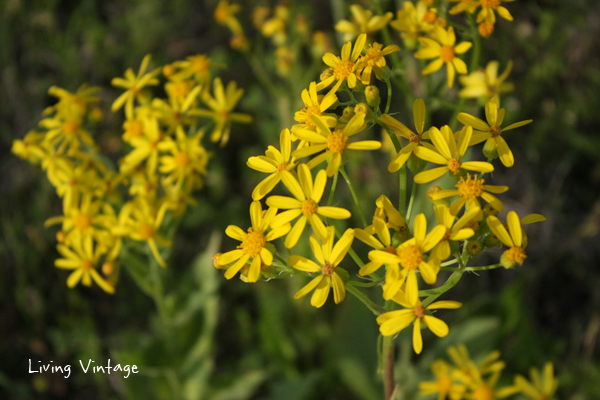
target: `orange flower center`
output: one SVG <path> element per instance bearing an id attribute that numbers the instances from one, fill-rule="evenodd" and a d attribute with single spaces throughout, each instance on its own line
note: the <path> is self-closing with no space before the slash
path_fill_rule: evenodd
<path id="1" fill-rule="evenodd" d="M 74 121 L 65 121 L 62 125 L 62 127 L 65 133 L 68 134 L 74 134 L 77 130 L 79 126 L 79 123 Z"/>
<path id="2" fill-rule="evenodd" d="M 182 151 L 175 154 L 174 159 L 175 163 L 178 167 L 182 168 L 186 167 L 190 160 L 188 155 L 187 153 Z"/>
<path id="3" fill-rule="evenodd" d="M 389 246 L 385 248 L 384 251 L 388 253 L 396 255 L 397 253 L 397 252 L 396 248 L 392 246 Z"/>
<path id="4" fill-rule="evenodd" d="M 447 165 L 450 171 L 454 173 L 458 173 L 461 167 L 461 164 L 460 159 L 457 155 L 457 157 L 453 158 L 448 161 Z"/>
<path id="5" fill-rule="evenodd" d="M 441 377 L 437 379 L 437 383 L 438 391 L 441 393 L 448 393 L 450 390 L 452 386 L 453 381 L 450 377 L 446 375 Z"/>
<path id="6" fill-rule="evenodd" d="M 522 265 L 524 261 L 527 257 L 524 251 L 521 247 L 511 247 L 510 249 L 506 250 L 505 254 L 507 259 L 520 265 Z"/>
<path id="7" fill-rule="evenodd" d="M 315 213 L 318 207 L 315 201 L 311 199 L 308 199 L 302 202 L 302 213 L 307 216 L 311 215 Z"/>
<path id="8" fill-rule="evenodd" d="M 321 271 L 323 275 L 327 276 L 331 276 L 333 274 L 335 267 L 334 267 L 328 262 L 321 267 Z"/>
<path id="9" fill-rule="evenodd" d="M 493 137 L 496 137 L 501 135 L 501 131 L 502 132 L 500 127 L 493 125 L 495 126 L 491 126 L 488 131 L 489 132 L 491 133 Z"/>
<path id="10" fill-rule="evenodd" d="M 192 69 L 197 72 L 199 72 L 204 71 L 208 69 L 210 64 L 210 60 L 207 57 L 200 55 L 198 56 L 193 57 L 192 62 Z"/>
<path id="11" fill-rule="evenodd" d="M 285 171 L 288 165 L 289 164 L 285 162 L 280 164 L 279 164 L 277 168 L 278 172 L 282 172 Z"/>
<path id="12" fill-rule="evenodd" d="M 422 139 L 420 135 L 411 135 L 410 139 L 409 137 L 409 142 L 412 143 L 421 143 Z"/>
<path id="13" fill-rule="evenodd" d="M 479 25 L 479 33 L 483 36 L 490 36 L 494 31 L 494 25 L 491 24 L 487 22 L 484 22 Z"/>
<path id="14" fill-rule="evenodd" d="M 480 180 L 475 177 L 475 179 L 471 179 L 471 175 L 467 173 L 467 179 L 461 178 L 458 184 L 456 185 L 460 196 L 466 199 L 474 199 L 480 196 L 484 191 L 483 187 L 485 180 L 483 179 Z"/>
<path id="15" fill-rule="evenodd" d="M 423 260 L 423 254 L 422 250 L 419 246 L 415 245 L 411 245 L 398 250 L 398 257 L 399 255 L 401 265 L 405 268 L 413 270 L 417 268 Z"/>
<path id="16" fill-rule="evenodd" d="M 142 123 L 140 121 L 136 120 L 131 120 L 124 123 L 124 127 L 127 133 L 128 133 L 132 136 L 138 137 L 141 136 L 143 129 Z"/>
<path id="17" fill-rule="evenodd" d="M 347 78 L 352 72 L 354 67 L 354 63 L 352 61 L 348 60 L 343 60 L 338 63 L 334 68 L 334 75 L 337 80 L 342 80 Z"/>
<path id="18" fill-rule="evenodd" d="M 421 305 L 419 305 L 413 309 L 413 311 L 416 317 L 421 318 L 423 318 L 425 315 L 425 308 Z"/>
<path id="19" fill-rule="evenodd" d="M 115 269 L 114 265 L 112 263 L 106 262 L 102 265 L 102 273 L 103 271 L 104 275 L 109 276 L 113 274 Z"/>
<path id="20" fill-rule="evenodd" d="M 480 3 L 482 8 L 488 8 L 497 9 L 500 4 L 501 4 L 501 0 L 481 0 L 481 2 Z"/>
<path id="21" fill-rule="evenodd" d="M 89 270 L 93 269 L 93 263 L 91 261 L 87 260 L 83 260 L 81 263 L 81 268 L 84 270 Z"/>
<path id="22" fill-rule="evenodd" d="M 373 66 L 383 58 L 382 49 L 383 45 L 381 44 L 376 43 L 375 45 L 368 45 L 371 46 L 367 49 L 366 54 L 363 61 L 367 63 L 368 65 Z"/>
<path id="23" fill-rule="evenodd" d="M 327 141 L 328 148 L 334 153 L 342 153 L 346 146 L 347 137 L 339 131 L 335 131 L 335 132 L 328 136 Z"/>
<path id="24" fill-rule="evenodd" d="M 307 127 L 313 130 L 316 126 L 315 125 L 310 118 L 311 115 L 322 115 L 319 105 L 314 105 L 309 107 L 305 107 L 303 111 L 306 113 L 306 118 L 304 122 Z"/>
<path id="25" fill-rule="evenodd" d="M 90 227 L 91 223 L 91 218 L 87 215 L 83 214 L 79 214 L 75 219 L 74 221 L 74 225 L 76 229 L 82 231 Z"/>
<path id="26" fill-rule="evenodd" d="M 424 16 L 423 18 L 424 22 L 431 24 L 432 24 L 436 21 L 437 17 L 437 15 L 436 13 L 431 11 L 427 11 Z"/>
<path id="27" fill-rule="evenodd" d="M 147 224 L 143 224 L 139 229 L 138 233 L 142 238 L 144 240 L 150 239 L 154 234 L 154 229 L 151 225 Z"/>
<path id="28" fill-rule="evenodd" d="M 455 51 L 453 46 L 445 45 L 441 47 L 440 52 L 440 58 L 445 62 L 450 62 L 454 59 L 455 55 Z"/>
<path id="29" fill-rule="evenodd" d="M 473 398 L 476 400 L 493 400 L 494 396 L 492 389 L 490 386 L 483 384 L 478 387 L 475 390 L 473 394 Z"/>
<path id="30" fill-rule="evenodd" d="M 263 233 L 259 231 L 255 231 L 254 232 L 252 228 L 248 228 L 248 233 L 244 239 L 239 247 L 243 250 L 245 254 L 252 256 L 257 256 L 264 247 L 266 243 L 266 239 Z"/>

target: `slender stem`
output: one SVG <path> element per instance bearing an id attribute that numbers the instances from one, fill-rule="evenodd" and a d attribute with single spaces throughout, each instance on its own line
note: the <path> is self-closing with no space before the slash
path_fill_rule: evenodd
<path id="1" fill-rule="evenodd" d="M 361 207 L 356 193 L 353 187 L 345 170 L 344 166 L 340 166 L 339 170 L 346 181 L 358 210 L 361 220 L 365 229 L 368 225 L 368 224 Z"/>
<path id="2" fill-rule="evenodd" d="M 392 86 L 390 80 L 388 79 L 390 78 L 386 79 L 386 82 L 388 90 L 388 96 L 385 110 L 385 114 L 388 114 L 391 104 L 392 94 Z"/>
<path id="3" fill-rule="evenodd" d="M 417 184 L 414 182 L 412 183 L 411 194 L 410 199 L 406 215 L 405 222 L 406 220 L 407 224 L 411 217 L 412 211 L 413 206 L 416 193 Z"/>
<path id="4" fill-rule="evenodd" d="M 447 261 L 441 264 L 441 266 L 446 266 L 454 264 L 458 262 L 457 259 L 452 260 L 448 261 Z"/>
<path id="5" fill-rule="evenodd" d="M 394 343 L 393 336 L 385 336 L 383 339 L 383 374 L 384 386 L 385 400 L 391 400 L 394 389 Z"/>
<path id="6" fill-rule="evenodd" d="M 337 186 L 338 178 L 339 174 L 337 172 L 334 176 L 332 184 L 328 198 L 327 205 L 327 206 L 331 206 L 333 201 L 334 192 L 335 192 Z"/>
<path id="7" fill-rule="evenodd" d="M 406 221 L 406 212 L 405 214 L 406 206 L 406 202 L 407 180 L 407 174 L 406 170 L 407 168 L 405 163 L 401 168 L 399 177 L 400 181 L 399 206 L 398 210 L 402 215 L 403 213 Z"/>
<path id="8" fill-rule="evenodd" d="M 373 312 L 374 315 L 378 316 L 385 312 L 385 309 L 375 303 L 371 300 L 363 293 L 357 288 L 351 285 L 347 285 L 346 290 L 352 294 L 364 304 L 369 310 Z"/>
<path id="9" fill-rule="evenodd" d="M 466 266 L 465 271 L 473 271 L 490 270 L 502 267 L 502 264 L 496 264 L 492 265 L 484 266 L 471 267 L 467 267 Z"/>
<path id="10" fill-rule="evenodd" d="M 364 263 L 357 254 L 351 247 L 348 251 L 351 257 L 356 263 L 361 269 L 364 265 Z"/>
<path id="11" fill-rule="evenodd" d="M 384 278 L 378 278 L 380 279 L 375 279 L 369 283 L 356 281 L 350 281 L 346 284 L 351 285 L 357 287 L 362 287 L 366 288 L 373 287 L 378 285 L 384 281 Z"/>

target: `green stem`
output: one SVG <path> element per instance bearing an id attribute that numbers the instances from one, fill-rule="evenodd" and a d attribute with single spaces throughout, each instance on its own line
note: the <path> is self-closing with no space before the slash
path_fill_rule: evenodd
<path id="1" fill-rule="evenodd" d="M 335 192 L 337 186 L 338 178 L 339 174 L 337 172 L 334 176 L 332 184 L 328 198 L 327 205 L 327 206 L 331 206 L 333 201 L 334 192 Z"/>
<path id="2" fill-rule="evenodd" d="M 380 278 L 372 281 L 368 283 L 364 282 L 354 281 L 350 281 L 346 284 L 351 285 L 357 287 L 361 287 L 366 288 L 373 287 L 378 285 L 384 281 L 384 278 Z"/>
<path id="3" fill-rule="evenodd" d="M 368 224 L 361 207 L 356 193 L 351 182 L 350 181 L 348 176 L 343 165 L 341 166 L 340 166 L 339 170 L 346 181 L 358 210 L 361 220 L 365 229 L 368 225 Z"/>
<path id="4" fill-rule="evenodd" d="M 346 290 L 352 294 L 366 306 L 369 310 L 373 312 L 374 315 L 378 316 L 385 312 L 385 309 L 375 303 L 371 300 L 363 293 L 357 288 L 351 285 L 347 285 Z"/>
<path id="5" fill-rule="evenodd" d="M 383 373 L 385 400 L 390 400 L 392 397 L 394 389 L 394 336 L 385 336 L 383 339 Z"/>
<path id="6" fill-rule="evenodd" d="M 392 86 L 390 80 L 388 79 L 390 78 L 386 79 L 386 82 L 388 90 L 388 96 L 385 111 L 385 112 L 383 113 L 388 114 L 391 105 L 392 93 Z"/>
<path id="7" fill-rule="evenodd" d="M 417 184 L 413 181 L 411 190 L 411 194 L 409 203 L 406 215 L 405 221 L 408 223 L 411 217 L 412 211 L 413 206 L 416 193 Z"/>
<path id="8" fill-rule="evenodd" d="M 399 186 L 400 186 L 399 201 L 399 211 L 402 215 L 403 213 L 406 221 L 406 212 L 405 214 L 406 206 L 407 179 L 406 164 L 401 167 L 399 177 L 400 181 Z"/>
<path id="9" fill-rule="evenodd" d="M 467 267 L 466 266 L 465 271 L 475 271 L 490 270 L 502 267 L 502 264 L 496 264 L 492 265 L 484 266 L 471 267 Z"/>

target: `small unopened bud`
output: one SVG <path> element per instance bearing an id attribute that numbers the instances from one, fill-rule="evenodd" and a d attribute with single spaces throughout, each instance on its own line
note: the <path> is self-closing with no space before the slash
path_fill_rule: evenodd
<path id="1" fill-rule="evenodd" d="M 484 156 L 491 160 L 498 158 L 497 145 L 495 140 L 487 140 L 484 145 L 483 148 L 483 152 Z"/>
<path id="2" fill-rule="evenodd" d="M 484 237 L 483 242 L 484 246 L 488 248 L 492 248 L 497 246 L 501 243 L 500 242 L 497 236 L 492 232 L 489 233 L 489 234 Z"/>
<path id="3" fill-rule="evenodd" d="M 173 65 L 167 64 L 169 65 L 165 65 L 162 70 L 163 75 L 168 78 L 168 77 L 172 76 L 175 72 L 175 69 Z"/>
<path id="4" fill-rule="evenodd" d="M 345 121 L 349 121 L 355 114 L 354 107 L 348 106 L 343 111 L 343 113 L 341 117 L 340 116 L 340 120 Z"/>
<path id="5" fill-rule="evenodd" d="M 332 76 L 333 76 L 333 72 L 331 68 L 329 68 L 325 70 L 320 74 L 320 81 L 324 81 Z"/>
<path id="6" fill-rule="evenodd" d="M 467 252 L 471 257 L 475 257 L 476 256 L 483 250 L 484 246 L 482 242 L 478 240 L 471 240 L 473 241 L 468 241 L 466 247 Z"/>
<path id="7" fill-rule="evenodd" d="M 374 85 L 370 85 L 365 88 L 365 94 L 366 100 L 368 105 L 372 107 L 378 107 L 381 101 L 379 89 Z"/>
<path id="8" fill-rule="evenodd" d="M 434 10 L 430 10 L 426 12 L 423 18 L 423 20 L 427 23 L 432 24 L 436 21 L 437 17 L 437 15 L 435 11 Z"/>
<path id="9" fill-rule="evenodd" d="M 60 243 L 64 243 L 66 239 L 66 234 L 62 231 L 58 231 L 56 235 L 56 240 Z"/>
<path id="10" fill-rule="evenodd" d="M 485 37 L 490 36 L 494 31 L 494 25 L 491 24 L 487 22 L 484 22 L 480 24 L 478 29 L 480 34 Z"/>
<path id="11" fill-rule="evenodd" d="M 364 103 L 358 103 L 354 108 L 354 113 L 357 114 L 365 114 L 365 115 L 370 111 L 368 105 Z"/>
<path id="12" fill-rule="evenodd" d="M 215 268 L 220 269 L 223 267 L 219 265 L 219 257 L 223 254 L 221 253 L 217 253 L 212 257 L 212 261 Z"/>
<path id="13" fill-rule="evenodd" d="M 115 270 L 114 264 L 109 262 L 105 262 L 102 266 L 102 271 L 105 276 L 109 276 L 113 274 Z"/>

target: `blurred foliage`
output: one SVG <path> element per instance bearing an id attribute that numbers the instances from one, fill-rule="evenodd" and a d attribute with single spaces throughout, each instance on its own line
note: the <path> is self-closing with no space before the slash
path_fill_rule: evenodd
<path id="1" fill-rule="evenodd" d="M 216 2 L 168 1 L 34 1 L 6 0 L 0 3 L 0 259 L 2 270 L 0 281 L 0 398 L 22 399 L 84 398 L 179 399 L 379 399 L 382 393 L 375 349 L 379 334 L 373 317 L 353 298 L 315 310 L 305 301 L 294 301 L 291 296 L 304 282 L 290 280 L 246 285 L 237 280 L 227 283 L 209 259 L 221 246 L 221 234 L 230 220 L 248 222 L 247 209 L 252 188 L 261 178 L 244 165 L 248 156 L 262 153 L 267 144 L 276 142 L 281 128 L 290 124 L 302 86 L 270 94 L 252 77 L 252 67 L 240 54 L 228 48 L 229 34 L 211 19 Z M 600 95 L 600 3 L 592 0 L 521 0 L 510 4 L 516 22 L 499 21 L 495 35 L 484 41 L 484 59 L 502 53 L 501 65 L 514 61 L 511 79 L 517 90 L 504 100 L 508 120 L 535 119 L 529 129 L 510 136 L 518 167 L 495 171 L 495 181 L 516 188 L 504 204 L 522 215 L 539 209 L 550 221 L 529 228 L 528 235 L 534 238 L 525 267 L 510 271 L 498 270 L 466 277 L 454 288 L 454 300 L 465 301 L 465 307 L 449 317 L 451 335 L 437 341 L 427 332 L 424 340 L 432 345 L 418 358 L 410 348 L 410 331 L 399 334 L 398 377 L 404 399 L 414 398 L 419 379 L 430 379 L 429 365 L 449 345 L 464 342 L 475 359 L 499 348 L 508 367 L 503 379 L 553 360 L 560 381 L 559 398 L 577 400 L 600 398 L 600 269 L 600 135 Z M 138 64 L 147 52 L 160 64 L 204 52 L 226 66 L 221 76 L 237 80 L 247 93 L 240 107 L 256 116 L 253 127 L 234 129 L 229 147 L 214 157 L 206 188 L 198 197 L 198 206 L 185 215 L 173 246 L 167 272 L 150 265 L 151 275 L 141 274 L 149 291 L 161 294 L 157 303 L 140 290 L 134 276 L 125 273 L 116 296 L 108 296 L 96 288 L 65 288 L 66 273 L 55 269 L 54 231 L 43 228 L 43 221 L 60 210 L 60 202 L 40 171 L 8 153 L 13 139 L 20 138 L 38 123 L 40 111 L 53 102 L 45 93 L 52 84 L 74 91 L 82 82 L 108 87 L 111 78 Z M 367 157 L 358 168 L 353 163 L 347 168 L 367 200 L 389 185 L 377 175 L 387 161 Z M 332 9 L 315 0 L 298 5 L 306 12 L 315 28 L 330 31 L 350 4 L 332 0 Z M 77 360 L 137 364 L 141 373 L 124 380 L 118 375 L 83 374 Z M 114 137 L 122 122 L 108 112 L 98 137 L 102 150 L 115 159 Z M 73 366 L 68 380 L 57 374 L 27 374 L 27 360 Z M 448 114 L 434 104 L 432 124 L 447 123 Z M 118 93 L 108 88 L 103 94 L 105 110 Z M 256 2 L 242 2 L 245 14 Z"/>

